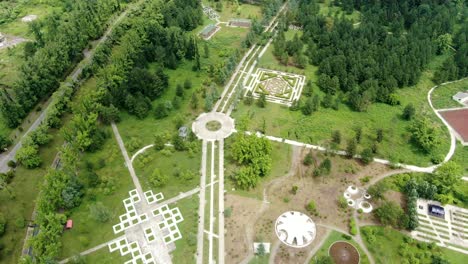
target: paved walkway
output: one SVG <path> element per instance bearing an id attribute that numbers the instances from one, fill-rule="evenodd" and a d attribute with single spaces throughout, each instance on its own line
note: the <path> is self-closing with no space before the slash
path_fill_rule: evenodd
<path id="1" fill-rule="evenodd" d="M 113 121 L 111 125 L 115 136 L 120 149 L 125 160 L 125 163 L 129 171 L 136 189 L 140 197 L 145 197 L 141 185 L 133 167 L 132 163 L 125 148 L 124 144 L 117 127 Z"/>
<path id="2" fill-rule="evenodd" d="M 206 178 L 207 154 L 207 141 L 204 140 L 202 143 L 202 155 L 201 168 L 200 189 L 200 193 L 199 208 L 198 212 L 199 216 L 198 230 L 197 239 L 197 245 L 196 264 L 203 264 L 204 246 L 204 238 L 205 206 L 206 202 L 205 198 Z"/>
<path id="3" fill-rule="evenodd" d="M 88 66 L 91 63 L 97 49 L 99 47 L 106 41 L 111 34 L 115 27 L 127 16 L 130 9 L 135 9 L 146 0 L 141 0 L 134 4 L 130 4 L 128 8 L 121 13 L 117 18 L 110 22 L 110 25 L 106 31 L 97 42 L 97 43 L 91 50 L 87 51 L 88 50 L 83 51 L 84 57 L 82 61 L 76 65 L 75 69 L 72 72 L 68 77 L 73 81 L 78 81 L 78 77 L 82 71 L 84 67 Z M 15 160 L 16 153 L 20 149 L 22 145 L 22 141 L 28 134 L 36 129 L 42 122 L 45 118 L 47 113 L 51 109 L 50 104 L 45 108 L 43 109 L 41 113 L 31 125 L 24 134 L 15 145 L 12 149 L 5 153 L 0 154 L 0 173 L 6 172 L 10 169 L 7 165 L 9 160 Z M 50 96 L 49 100 L 50 102 L 51 98 Z"/>
<path id="4" fill-rule="evenodd" d="M 222 113 L 216 112 L 210 112 L 208 113 L 202 113 L 192 124 L 192 130 L 198 138 L 204 140 L 208 141 L 212 141 L 221 140 L 228 137 L 235 131 L 234 126 L 234 119 Z M 207 129 L 207 124 L 211 122 L 218 122 L 221 128 L 215 131 Z"/>

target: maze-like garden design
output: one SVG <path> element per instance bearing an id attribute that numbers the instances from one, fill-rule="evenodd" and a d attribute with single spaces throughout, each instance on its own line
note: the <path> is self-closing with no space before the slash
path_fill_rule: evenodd
<path id="1" fill-rule="evenodd" d="M 262 94 L 266 95 L 267 101 L 286 105 L 290 106 L 295 100 L 299 100 L 305 81 L 305 76 L 296 74 L 277 71 L 273 70 L 258 68 L 247 88 L 247 93 L 251 90 L 253 98 L 259 98 Z"/>

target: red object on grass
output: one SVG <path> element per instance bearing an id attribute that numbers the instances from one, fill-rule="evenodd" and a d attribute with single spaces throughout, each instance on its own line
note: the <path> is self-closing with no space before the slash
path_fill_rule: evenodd
<path id="1" fill-rule="evenodd" d="M 67 220 L 65 228 L 67 229 L 71 229 L 73 226 L 73 222 L 70 218 L 69 220 Z"/>

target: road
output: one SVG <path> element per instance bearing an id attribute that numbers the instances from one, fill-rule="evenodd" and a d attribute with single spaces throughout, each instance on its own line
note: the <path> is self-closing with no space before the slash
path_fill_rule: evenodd
<path id="1" fill-rule="evenodd" d="M 204 249 L 203 251 L 204 235 L 204 226 L 205 206 L 206 202 L 205 200 L 206 176 L 207 154 L 207 141 L 204 140 L 202 144 L 202 157 L 201 168 L 200 189 L 199 210 L 198 215 L 199 213 L 199 218 L 197 238 L 197 253 L 196 257 L 197 259 L 196 264 L 203 264 L 203 257 Z"/>
<path id="2" fill-rule="evenodd" d="M 78 63 L 75 68 L 71 73 L 66 79 L 69 78 L 73 81 L 78 81 L 78 77 L 82 71 L 84 67 L 91 63 L 97 48 L 105 42 L 108 38 L 112 32 L 115 27 L 128 15 L 129 10 L 138 7 L 145 0 L 141 0 L 134 4 L 131 5 L 118 16 L 118 17 L 111 21 L 109 26 L 105 33 L 104 33 L 91 50 L 86 50 L 83 52 L 84 56 L 83 60 Z M 27 130 L 18 142 L 7 152 L 0 154 L 0 173 L 6 172 L 10 169 L 7 164 L 9 160 L 15 160 L 15 156 L 17 152 L 22 146 L 22 141 L 28 134 L 36 129 L 42 122 L 45 118 L 47 113 L 50 109 L 50 104 L 45 108 L 43 109 L 41 113 L 37 118 Z"/>

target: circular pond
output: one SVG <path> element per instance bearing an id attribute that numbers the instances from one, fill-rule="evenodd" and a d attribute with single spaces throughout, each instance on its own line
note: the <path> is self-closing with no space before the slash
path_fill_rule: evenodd
<path id="1" fill-rule="evenodd" d="M 329 254 L 333 260 L 335 264 L 357 264 L 360 262 L 360 258 L 359 253 L 355 247 L 351 244 L 347 242 L 343 241 L 337 241 L 330 246 L 329 250 Z"/>

